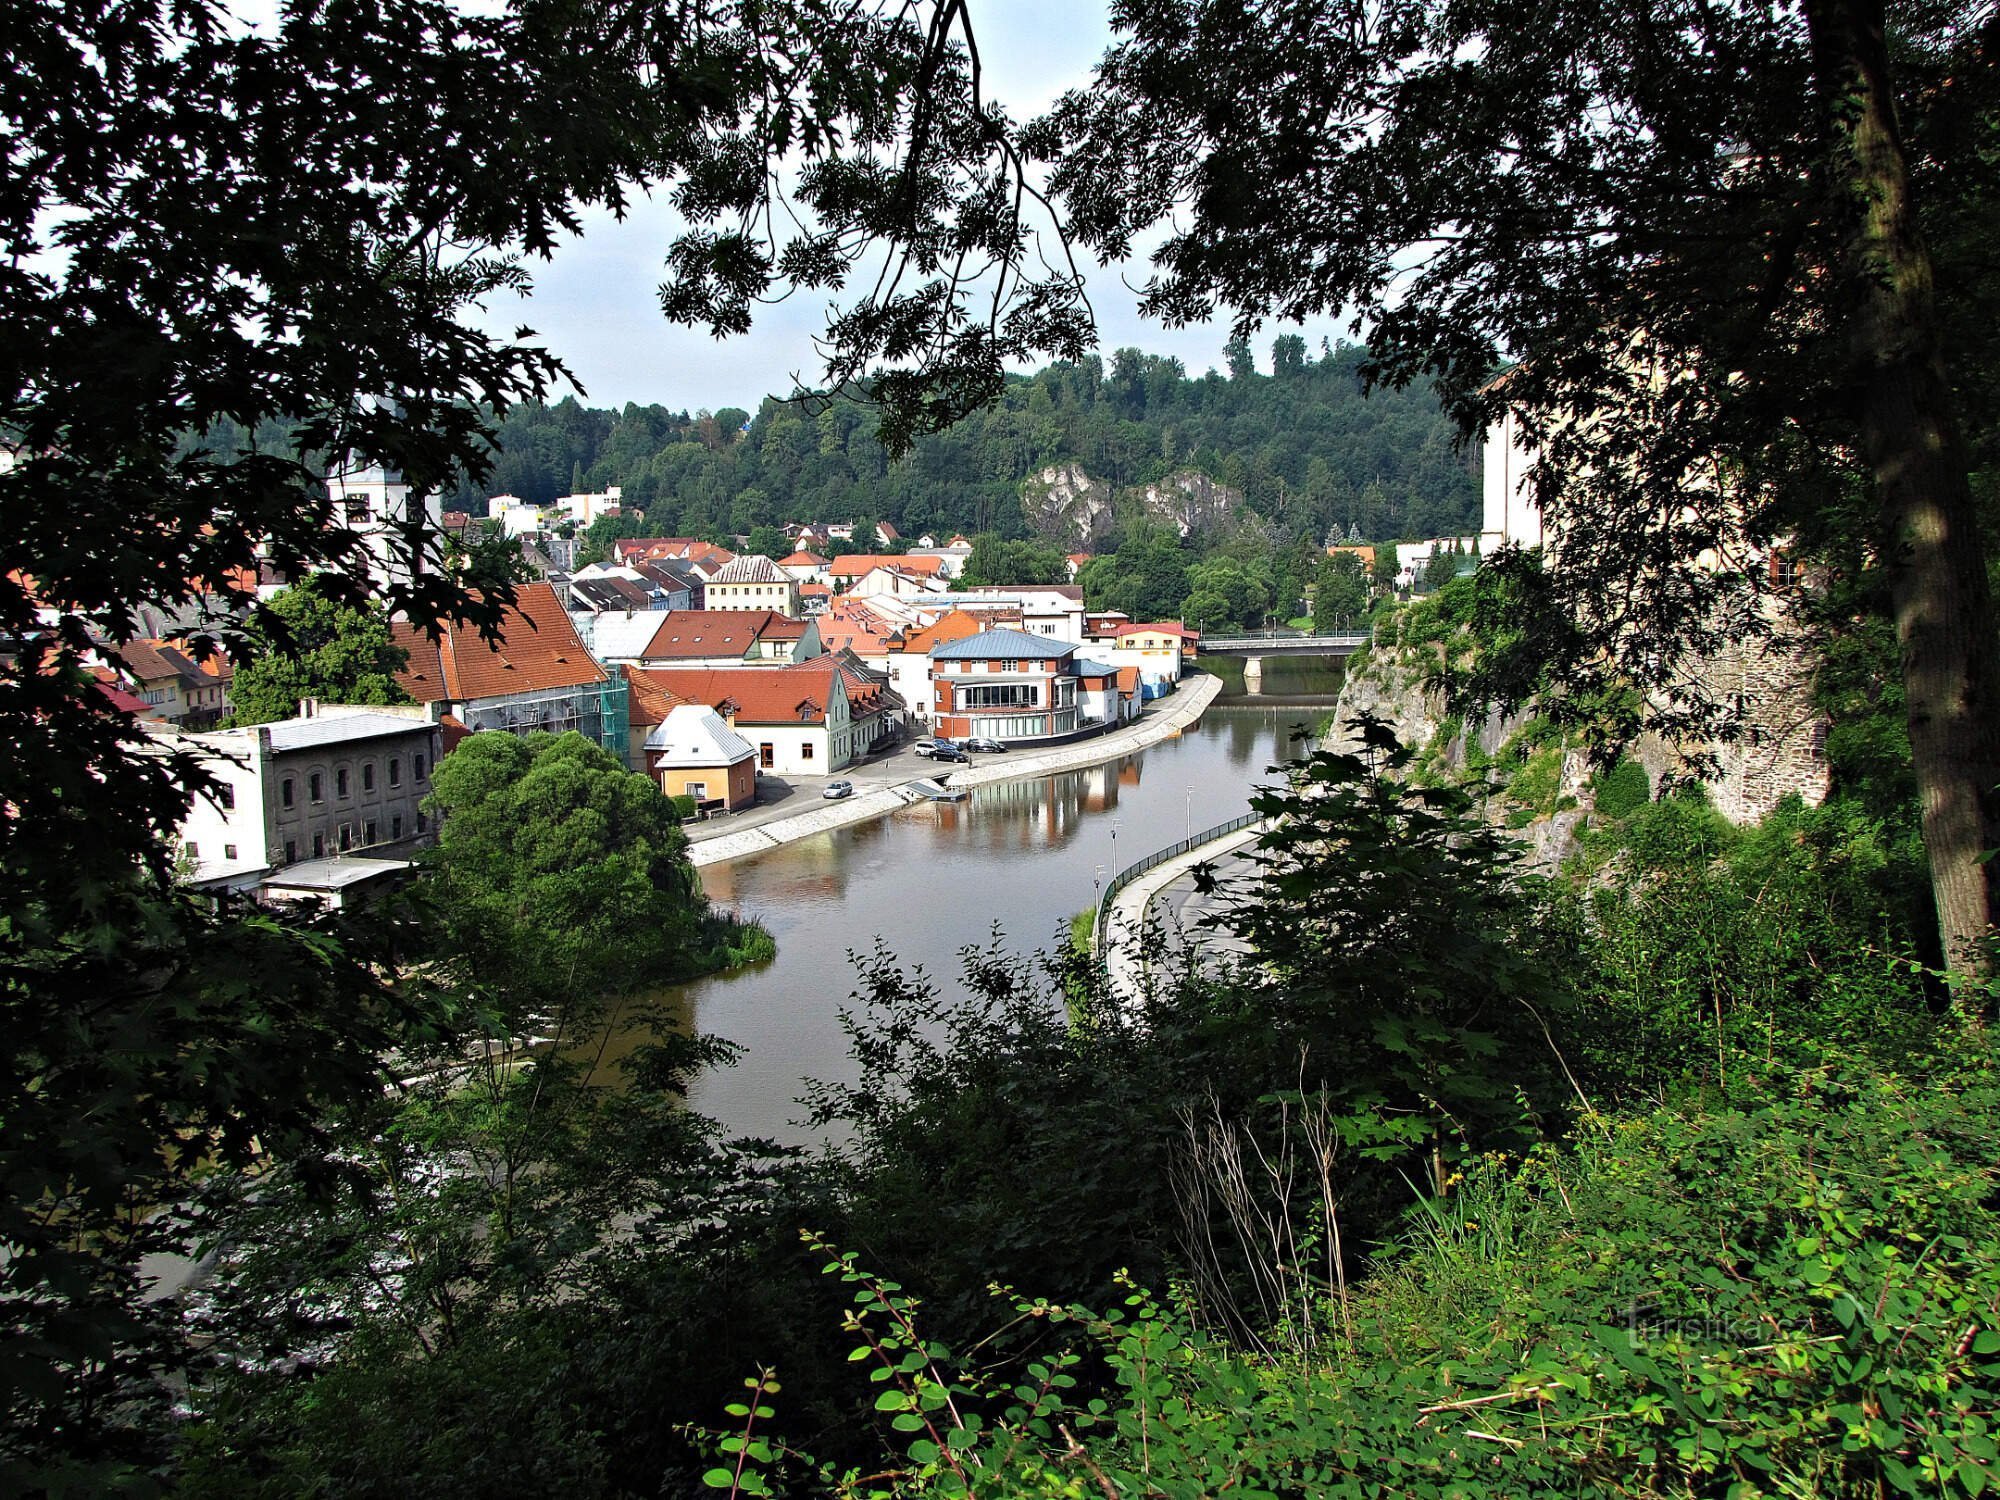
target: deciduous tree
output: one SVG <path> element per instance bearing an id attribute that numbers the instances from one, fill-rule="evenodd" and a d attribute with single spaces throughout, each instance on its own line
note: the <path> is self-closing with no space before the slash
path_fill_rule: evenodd
<path id="1" fill-rule="evenodd" d="M 1770 628 L 1765 550 L 1857 513 L 1837 498 L 1860 488 L 1865 539 L 1884 565 L 1899 637 L 1912 749 L 1945 948 L 1957 970 L 1989 969 L 1978 944 L 1993 920 L 2000 865 L 1978 862 L 2000 839 L 2000 654 L 1937 307 L 1964 299 L 1937 279 L 1923 234 L 1926 211 L 1962 192 L 1954 152 L 1991 150 L 2000 19 L 1974 3 L 1884 7 L 1880 0 L 1794 0 L 1774 6 L 1647 0 L 1533 7 L 1450 0 L 1298 0 L 1253 8 L 1216 0 L 1123 0 L 1113 18 L 1129 35 L 1035 133 L 1078 236 L 1109 256 L 1170 219 L 1143 304 L 1170 322 L 1232 308 L 1240 335 L 1264 320 L 1351 311 L 1368 330 L 1372 378 L 1394 384 L 1431 374 L 1470 436 L 1507 408 L 1540 453 L 1535 495 L 1557 546 L 1539 595 L 1576 624 L 1556 674 L 1590 688 L 1614 673 L 1651 690 L 1656 723 L 1700 736 L 1726 727 L 1719 705 L 1687 689 L 1689 656 Z"/>
<path id="2" fill-rule="evenodd" d="M 397 704 L 411 701 L 394 676 L 407 660 L 407 653 L 392 642 L 386 620 L 379 610 L 337 599 L 315 579 L 309 578 L 277 595 L 266 612 L 251 660 L 234 674 L 229 688 L 232 724 L 251 725 L 291 717 L 305 697 L 346 704 Z"/>

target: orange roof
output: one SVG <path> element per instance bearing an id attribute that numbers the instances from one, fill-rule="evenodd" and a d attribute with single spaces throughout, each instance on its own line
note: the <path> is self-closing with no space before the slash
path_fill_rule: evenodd
<path id="1" fill-rule="evenodd" d="M 904 641 L 903 651 L 928 656 L 935 647 L 975 635 L 988 628 L 990 622 L 976 617 L 960 608 L 942 616 L 927 628 L 914 632 Z"/>
<path id="2" fill-rule="evenodd" d="M 679 610 L 666 612 L 642 654 L 643 659 L 691 659 L 746 656 L 767 630 L 790 623 L 785 616 L 769 611 Z"/>
<path id="3" fill-rule="evenodd" d="M 832 593 L 831 586 L 823 583 L 802 583 L 800 587 L 801 597 L 830 597 Z"/>
<path id="4" fill-rule="evenodd" d="M 1143 633 L 1155 633 L 1176 636 L 1186 640 L 1198 640 L 1198 633 L 1177 622 L 1164 622 L 1160 623 L 1132 623 L 1120 626 L 1114 631 L 1114 635 L 1121 638 L 1128 635 Z"/>
<path id="5" fill-rule="evenodd" d="M 1376 549 L 1373 545 L 1355 544 L 1337 544 L 1326 548 L 1327 555 L 1331 556 L 1343 553 L 1356 554 L 1370 569 L 1375 565 Z"/>
<path id="6" fill-rule="evenodd" d="M 943 569 L 943 559 L 937 557 L 890 555 L 864 555 L 852 554 L 835 558 L 830 565 L 831 576 L 839 578 L 859 578 L 880 567 L 893 567 L 901 571 L 922 576 L 936 576 Z"/>
<path id="7" fill-rule="evenodd" d="M 476 626 L 458 623 L 442 623 L 437 641 L 410 621 L 392 623 L 393 640 L 410 654 L 405 668 L 397 674 L 399 683 L 419 702 L 466 701 L 605 681 L 606 673 L 589 654 L 550 584 L 519 584 L 515 603 L 503 612 L 497 645 L 483 640 Z"/>
<path id="8" fill-rule="evenodd" d="M 818 567 L 827 565 L 828 559 L 810 551 L 799 550 L 780 560 L 779 566 L 805 566 Z"/>
<path id="9" fill-rule="evenodd" d="M 633 723 L 655 723 L 663 721 L 664 709 L 682 703 L 702 704 L 734 715 L 738 721 L 755 724 L 823 724 L 835 674 L 834 664 L 821 658 L 811 662 L 784 666 L 717 668 L 659 668 L 628 666 L 623 670 L 631 689 L 630 710 Z M 818 672 L 800 671 L 817 666 Z"/>
<path id="10" fill-rule="evenodd" d="M 1138 668 L 1126 665 L 1117 670 L 1117 685 L 1121 692 L 1135 693 L 1139 690 L 1140 676 Z"/>

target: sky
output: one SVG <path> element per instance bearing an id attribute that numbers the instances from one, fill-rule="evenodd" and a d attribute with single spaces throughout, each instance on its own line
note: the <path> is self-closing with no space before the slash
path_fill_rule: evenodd
<path id="1" fill-rule="evenodd" d="M 788 394 L 796 376 L 815 384 L 821 367 L 811 339 L 824 327 L 826 300 L 801 297 L 764 309 L 751 333 L 719 341 L 703 331 L 668 324 L 655 300 L 674 220 L 662 202 L 643 199 L 621 224 L 605 212 L 587 216 L 583 235 L 558 249 L 553 260 L 529 265 L 535 286 L 531 298 L 496 297 L 477 322 L 491 332 L 509 334 L 524 324 L 572 369 L 588 405 L 617 408 L 630 401 L 692 411 L 733 406 L 754 410 L 764 394 Z M 971 7 L 988 90 L 1018 120 L 1030 119 L 1070 88 L 1082 84 L 1112 39 L 1102 4 L 1094 0 L 982 0 Z M 1103 352 L 1126 346 L 1180 358 L 1192 376 L 1222 364 L 1226 325 L 1169 330 L 1139 316 L 1133 286 L 1145 280 L 1144 259 L 1124 266 L 1090 270 L 1087 282 Z M 1285 329 L 1269 326 L 1255 339 L 1259 364 L 1268 371 L 1270 339 Z M 1341 331 L 1330 321 L 1304 327 L 1310 343 Z"/>

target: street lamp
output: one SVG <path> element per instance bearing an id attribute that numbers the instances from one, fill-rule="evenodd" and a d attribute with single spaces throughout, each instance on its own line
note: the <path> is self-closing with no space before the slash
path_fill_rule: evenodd
<path id="1" fill-rule="evenodd" d="M 1193 787 L 1190 783 L 1186 788 L 1186 797 L 1184 807 L 1184 836 L 1191 836 L 1191 803 Z"/>

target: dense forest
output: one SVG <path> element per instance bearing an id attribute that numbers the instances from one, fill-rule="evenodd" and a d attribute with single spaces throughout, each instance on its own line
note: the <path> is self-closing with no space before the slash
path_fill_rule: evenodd
<path id="1" fill-rule="evenodd" d="M 1454 433 L 1427 386 L 1364 391 L 1359 346 L 1326 344 L 1314 360 L 1303 337 L 1289 333 L 1272 343 L 1273 375 L 1259 374 L 1246 342 L 1225 346 L 1227 370 L 1190 378 L 1180 361 L 1125 349 L 1012 379 L 998 404 L 918 443 L 907 460 L 894 463 L 876 437 L 877 412 L 862 399 L 767 398 L 754 415 L 737 407 L 690 414 L 628 403 L 620 413 L 590 408 L 575 401 L 515 407 L 500 424 L 501 451 L 487 485 L 461 488 L 451 503 L 477 514 L 490 494 L 510 493 L 539 504 L 570 492 L 620 485 L 656 531 L 673 534 L 738 533 L 791 520 L 887 519 L 908 536 L 928 531 L 1025 535 L 1020 482 L 1050 464 L 1072 461 L 1114 488 L 1145 484 L 1193 468 L 1240 492 L 1258 513 L 1296 537 L 1355 531 L 1365 538 L 1444 535 L 1468 528 L 1478 514 L 1477 453 L 1454 451 Z"/>

